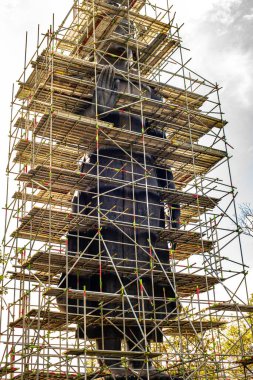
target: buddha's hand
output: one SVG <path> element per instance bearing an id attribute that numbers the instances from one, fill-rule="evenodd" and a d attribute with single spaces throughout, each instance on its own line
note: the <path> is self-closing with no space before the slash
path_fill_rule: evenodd
<path id="1" fill-rule="evenodd" d="M 97 111 L 98 115 L 106 113 L 112 111 L 115 107 L 117 99 L 118 92 L 120 80 L 115 78 L 115 69 L 112 65 L 104 66 L 100 74 L 97 82 L 97 86 L 94 95 L 95 98 L 93 103 L 97 104 Z"/>

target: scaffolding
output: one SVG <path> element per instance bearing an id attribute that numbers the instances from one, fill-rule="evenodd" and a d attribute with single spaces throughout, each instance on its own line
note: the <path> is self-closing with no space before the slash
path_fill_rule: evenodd
<path id="1" fill-rule="evenodd" d="M 34 55 L 28 60 L 26 42 L 24 70 L 18 80 L 19 90 L 13 89 L 7 175 L 6 218 L 3 250 L 1 258 L 2 273 L 1 280 L 1 378 L 20 380 L 82 379 L 119 378 L 153 379 L 152 373 L 167 379 L 252 379 L 252 356 L 244 336 L 252 331 L 251 315 L 253 308 L 250 304 L 246 280 L 248 268 L 243 259 L 235 201 L 237 191 L 232 182 L 230 164 L 230 147 L 225 134 L 226 123 L 221 108 L 218 85 L 210 82 L 190 69 L 187 49 L 183 45 L 173 9 L 148 0 L 107 1 L 103 0 L 76 0 L 59 27 L 55 29 L 54 18 L 48 32 L 41 36 L 38 28 L 38 40 Z M 115 100 L 114 108 L 99 112 L 102 75 L 105 67 L 111 67 L 110 58 L 127 63 L 127 71 L 113 69 L 114 76 L 124 89 L 110 91 Z M 108 349 L 106 333 L 110 327 L 122 337 L 119 349 Z M 151 212 L 155 209 L 152 194 L 158 195 L 163 217 L 158 217 Z M 107 120 L 112 112 L 120 118 L 131 121 L 119 126 Z M 141 234 L 158 237 L 159 245 L 153 245 L 151 237 L 143 246 L 138 239 Z M 90 332 L 95 325 L 101 331 L 99 348 Z M 110 292 L 106 283 L 115 277 L 120 285 L 115 292 Z M 235 326 L 236 332 L 232 345 L 226 333 L 228 326 Z M 166 184 L 158 187 L 157 173 L 166 173 L 171 180 L 159 179 Z M 180 228 L 175 227 L 174 210 L 180 212 Z M 118 55 L 109 49 L 116 43 L 124 53 Z M 135 340 L 130 332 L 138 328 L 142 338 Z M 133 120 L 142 120 L 142 128 L 137 130 Z M 118 254 L 123 250 L 132 252 L 129 258 Z M 104 231 L 117 231 L 122 240 L 112 233 L 111 238 Z M 69 241 L 76 241 L 77 248 L 71 252 Z M 94 116 L 85 112 L 91 107 L 96 110 Z M 97 282 L 93 287 L 88 286 L 91 278 Z M 140 370 L 136 372 L 133 362 L 139 363 Z M 149 91 L 156 94 L 156 99 L 148 95 Z M 90 202 L 86 203 L 81 200 L 85 195 Z M 119 33 L 122 24 L 127 32 Z M 145 194 L 144 198 L 135 197 L 138 193 Z M 108 209 L 106 201 L 115 205 Z M 145 207 L 145 214 L 138 214 Z"/>

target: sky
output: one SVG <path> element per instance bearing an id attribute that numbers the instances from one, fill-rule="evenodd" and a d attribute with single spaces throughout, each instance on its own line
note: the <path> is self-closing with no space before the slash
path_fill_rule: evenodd
<path id="1" fill-rule="evenodd" d="M 198 73 L 223 87 L 221 94 L 222 107 L 229 124 L 227 128 L 227 138 L 231 145 L 235 148 L 233 152 L 232 167 L 233 180 L 239 191 L 238 203 L 253 203 L 252 195 L 253 179 L 253 130 L 252 126 L 253 114 L 252 102 L 253 98 L 253 0 L 175 0 L 169 2 L 174 5 L 174 10 L 177 14 L 176 19 L 179 25 L 183 23 L 182 35 L 185 46 L 191 49 L 192 62 L 191 67 Z M 0 104 L 1 124 L 1 158 L 0 163 L 1 183 L 0 202 L 3 207 L 5 203 L 5 172 L 8 150 L 8 134 L 10 114 L 11 88 L 21 73 L 24 62 L 24 52 L 25 32 L 28 31 L 28 58 L 33 52 L 36 45 L 37 25 L 40 24 L 41 31 L 46 31 L 52 19 L 52 14 L 55 13 L 55 25 L 59 24 L 72 4 L 72 0 L 0 0 L 0 10 L 1 62 L 1 100 Z M 250 275 L 253 279 L 253 239 L 243 238 L 243 245 L 246 263 L 251 266 Z M 249 281 L 251 290 L 253 293 L 253 281 Z M 165 0 L 159 0 L 159 4 L 165 2 Z"/>

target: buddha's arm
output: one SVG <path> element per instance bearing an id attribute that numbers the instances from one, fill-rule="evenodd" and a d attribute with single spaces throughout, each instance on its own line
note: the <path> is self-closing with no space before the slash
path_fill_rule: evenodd
<path id="1" fill-rule="evenodd" d="M 91 105 L 85 110 L 84 115 L 90 117 L 94 118 L 97 116 L 99 117 L 108 112 L 113 110 L 115 107 L 117 99 L 119 83 L 119 79 L 115 79 L 115 68 L 111 65 L 107 65 L 103 67 L 98 79 L 97 84 L 94 90 Z"/>
<path id="2" fill-rule="evenodd" d="M 149 135 L 156 137 L 162 138 L 166 138 L 166 134 L 165 131 L 161 129 L 154 126 L 155 122 L 147 121 L 146 122 L 146 133 Z M 149 86 L 145 86 L 149 88 L 150 96 L 151 99 L 154 100 L 161 102 L 163 102 L 163 97 L 152 88 L 149 87 Z M 154 117 L 155 119 L 155 116 Z"/>

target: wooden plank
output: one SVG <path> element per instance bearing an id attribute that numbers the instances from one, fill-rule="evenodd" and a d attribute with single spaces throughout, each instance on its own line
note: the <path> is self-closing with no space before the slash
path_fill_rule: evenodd
<path id="1" fill-rule="evenodd" d="M 187 194 L 186 192 L 186 197 L 177 195 L 176 192 L 171 191 L 163 194 L 161 201 L 170 204 L 176 203 L 180 204 L 181 210 L 181 214 L 180 218 L 181 224 L 185 226 L 190 223 L 199 223 L 199 217 L 208 210 L 212 209 L 218 204 L 218 199 L 205 197 L 201 198 L 203 202 L 204 206 L 200 207 L 201 199 L 198 205 L 198 196 L 193 194 Z M 37 193 L 39 185 L 33 184 L 33 188 L 31 192 L 29 192 L 29 188 L 30 184 L 28 183 L 23 192 L 19 191 L 14 193 L 13 198 L 21 200 L 23 204 L 29 202 L 31 202 L 37 206 L 43 204 L 49 205 L 50 204 L 54 206 L 59 206 L 64 209 L 70 213 L 73 202 L 73 191 L 71 191 L 66 194 L 53 191 L 47 190 L 41 190 Z M 192 200 L 195 196 L 195 204 Z M 190 201 L 190 204 L 184 202 Z"/>
<path id="2" fill-rule="evenodd" d="M 71 330 L 67 327 L 75 324 L 80 324 L 84 323 L 84 316 L 80 314 L 74 314 L 68 313 L 68 321 L 66 321 L 66 314 L 58 312 L 40 310 L 40 319 L 37 318 L 38 310 L 33 309 L 23 317 L 19 318 L 13 322 L 9 324 L 10 327 L 15 328 L 23 328 L 23 324 L 25 323 L 25 327 L 29 329 L 37 329 L 40 325 L 40 330 L 59 331 Z M 182 334 L 191 335 L 195 335 L 202 332 L 214 329 L 222 328 L 227 323 L 224 321 L 220 322 L 212 321 L 211 322 L 199 320 L 190 321 L 186 320 L 164 320 L 164 321 L 152 319 L 146 319 L 145 321 L 147 326 L 154 326 L 158 323 L 160 327 L 165 327 L 164 333 L 167 335 L 174 336 Z M 135 318 L 124 318 L 104 317 L 103 320 L 104 325 L 113 324 L 120 326 L 124 323 L 128 326 L 135 326 L 136 322 Z M 87 325 L 97 323 L 101 323 L 101 318 L 94 317 L 88 314 L 85 318 Z"/>
<path id="3" fill-rule="evenodd" d="M 185 91 L 171 88 L 169 92 L 169 98 L 163 102 L 143 97 L 143 94 L 135 95 L 125 92 L 117 93 L 117 103 L 115 108 L 119 107 L 124 108 L 125 112 L 129 112 L 135 114 L 142 114 L 148 119 L 152 126 L 160 127 L 166 131 L 169 137 L 177 140 L 196 141 L 210 131 L 214 127 L 221 128 L 225 123 L 218 119 L 191 108 L 191 102 L 199 98 L 198 94 L 195 98 L 186 95 Z M 54 84 L 52 89 L 50 78 L 46 75 L 45 83 L 43 80 L 39 82 L 38 88 L 33 87 L 35 84 L 34 79 L 29 81 L 24 85 L 21 84 L 21 88 L 24 87 L 24 92 L 20 90 L 17 95 L 20 99 L 29 98 L 29 103 L 28 108 L 37 112 L 48 113 L 50 108 L 51 95 L 53 98 L 54 109 L 63 110 L 74 113 L 82 114 L 90 102 L 95 85 L 94 80 L 94 74 L 89 66 L 84 74 L 76 74 L 76 76 L 64 74 L 64 68 L 60 69 L 58 76 L 56 72 L 53 78 Z M 155 82 L 152 85 L 156 88 L 160 86 Z M 187 103 L 190 112 L 186 107 Z M 83 75 L 86 79 L 81 79 Z M 166 90 L 163 95 L 167 95 Z M 97 69 L 99 73 L 99 64 Z M 174 102 L 173 99 L 173 91 L 174 93 Z"/>
<path id="4" fill-rule="evenodd" d="M 233 303 L 224 302 L 220 303 L 216 303 L 208 308 L 212 310 L 223 311 L 227 311 L 241 313 L 253 313 L 253 305 L 249 305 L 239 304 Z"/>
<path id="5" fill-rule="evenodd" d="M 71 89 L 71 83 L 72 85 L 72 91 L 75 87 L 76 94 L 80 93 L 88 98 L 92 95 L 95 84 L 94 74 L 96 70 L 99 75 L 103 67 L 101 64 L 95 64 L 76 57 L 67 56 L 59 53 L 54 53 L 54 84 L 59 86 L 62 84 L 62 89 Z M 182 107 L 185 106 L 187 101 L 189 108 L 200 108 L 207 99 L 207 97 L 199 94 L 159 82 L 150 80 L 144 77 L 141 77 L 141 83 L 152 87 L 166 99 L 171 103 Z M 20 89 L 16 96 L 22 100 L 34 94 L 31 92 L 36 83 L 40 85 L 49 81 L 46 63 L 47 58 L 47 54 L 45 51 L 33 64 L 36 68 L 36 76 L 33 70 L 25 83 L 20 83 Z M 139 79 L 138 75 L 134 73 L 129 73 L 129 80 L 134 83 L 135 82 L 139 83 Z M 216 120 L 215 125 L 219 128 L 223 126 L 221 122 L 214 118 L 210 119 L 214 121 Z M 125 79 L 121 72 L 116 70 L 116 76 Z"/>
<path id="6" fill-rule="evenodd" d="M 59 192 L 52 191 L 52 182 L 48 190 L 43 189 L 38 192 L 39 184 L 33 184 L 34 191 L 33 189 L 31 193 L 28 192 L 29 182 L 31 182 L 30 171 L 27 173 L 22 173 L 18 176 L 18 180 L 28 182 L 26 188 L 22 191 L 15 192 L 12 198 L 21 200 L 24 202 L 28 202 L 57 205 L 69 209 L 72 203 L 73 195 L 74 190 L 81 190 L 81 185 L 79 180 L 79 184 L 72 184 L 66 190 L 64 194 L 63 190 Z M 161 191 L 161 202 L 169 204 L 180 204 L 181 208 L 181 218 L 186 219 L 189 217 L 196 217 L 204 212 L 208 210 L 212 210 L 219 204 L 219 199 L 181 191 L 165 189 L 164 191 Z M 83 188 L 83 191 L 88 191 L 88 188 Z"/>
<path id="7" fill-rule="evenodd" d="M 96 49 L 100 51 L 103 46 L 102 41 L 107 40 L 111 36 L 123 19 L 127 18 L 130 22 L 134 22 L 135 28 L 138 32 L 136 34 L 136 42 L 141 46 L 143 41 L 150 41 L 157 32 L 167 33 L 171 29 L 169 25 L 144 15 L 138 13 L 145 3 L 143 0 L 132 1 L 129 7 L 127 3 L 128 12 L 126 12 L 126 7 L 120 9 L 106 2 L 92 3 L 93 4 L 83 3 L 81 7 L 78 7 L 78 13 L 71 23 L 68 27 L 67 30 L 57 44 L 58 49 L 68 51 L 72 54 L 78 54 L 87 59 L 87 47 L 94 47 L 93 35 L 96 34 Z M 90 10 L 90 7 L 95 5 L 93 14 Z M 125 44 L 127 44 L 127 35 L 125 39 Z M 148 23 L 149 27 L 146 26 Z"/>
<path id="8" fill-rule="evenodd" d="M 130 3 L 131 8 L 138 12 L 143 8 L 146 3 L 146 0 L 132 0 Z"/>
<path id="9" fill-rule="evenodd" d="M 70 274 L 75 275 L 88 276 L 99 268 L 99 263 L 97 259 L 92 259 L 88 257 L 76 258 L 76 262 L 63 255 L 51 254 L 50 259 L 48 254 L 41 255 L 41 251 L 39 256 L 36 253 L 36 259 L 28 259 L 22 266 L 23 269 L 22 272 L 10 273 L 12 279 L 23 281 L 36 283 L 40 281 L 45 284 L 55 285 L 59 285 L 60 276 L 62 272 L 67 271 L 67 262 L 73 266 Z M 210 276 L 195 275 L 184 273 L 174 273 L 168 272 L 166 277 L 162 270 L 157 269 L 158 265 L 155 264 L 152 274 L 155 283 L 159 282 L 162 286 L 168 286 L 168 277 L 173 286 L 175 282 L 176 293 L 177 297 L 184 298 L 192 296 L 197 293 L 204 293 L 211 290 L 220 280 Z M 115 294 L 109 294 L 87 291 L 87 299 L 95 301 L 110 301 L 122 303 L 122 296 Z M 45 291 L 44 296 L 55 297 L 59 295 L 66 295 L 66 289 L 54 288 L 51 287 Z M 68 299 L 83 299 L 83 291 L 80 290 L 68 289 Z M 117 269 L 119 273 L 130 275 L 134 268 L 118 265 Z M 112 264 L 108 263 L 103 259 L 102 264 L 104 273 L 111 273 L 114 269 Z M 138 297 L 129 295 L 127 297 L 132 301 L 138 300 Z M 146 271 L 145 268 L 139 270 L 140 275 Z M 29 273 L 23 272 L 23 270 L 29 268 Z M 162 301 L 159 297 L 155 297 L 155 300 Z M 114 259 L 115 264 L 121 260 Z M 52 263 L 49 269 L 49 259 Z M 51 271 L 50 277 L 46 271 Z"/>
<path id="10" fill-rule="evenodd" d="M 48 370 L 30 370 L 24 371 L 19 375 L 14 377 L 13 380 L 67 380 L 65 379 L 74 380 L 86 380 L 99 379 L 103 378 L 107 375 L 107 380 L 110 374 L 111 374 L 109 370 L 106 371 L 102 369 L 88 374 L 87 373 L 73 372 L 65 372 L 52 369 L 55 367 L 51 366 Z"/>
<path id="11" fill-rule="evenodd" d="M 219 279 L 211 276 L 196 275 L 185 273 L 174 273 L 168 272 L 167 275 L 172 284 L 175 285 L 177 296 L 182 297 L 186 297 L 191 296 L 196 294 L 197 290 L 201 293 L 206 292 L 213 288 L 217 284 L 219 283 Z M 103 301 L 107 302 L 111 301 L 121 303 L 124 298 L 126 301 L 126 296 L 119 294 L 113 294 L 101 292 L 96 292 L 87 290 L 86 293 L 87 300 L 96 301 Z M 44 292 L 44 296 L 48 296 L 55 297 L 61 295 L 66 296 L 66 291 L 68 299 L 76 299 L 83 300 L 84 294 L 82 290 L 68 289 L 63 289 L 51 287 Z M 153 273 L 155 283 L 160 279 L 160 283 L 168 286 L 168 281 L 162 270 L 155 269 Z M 145 296 L 141 297 L 128 295 L 127 298 L 131 300 L 137 302 L 143 298 L 145 300 L 149 300 L 150 298 Z M 164 303 L 164 298 L 154 297 L 155 301 L 163 301 Z M 47 267 L 48 264 L 45 259 L 45 264 Z M 62 271 L 63 267 L 57 269 Z M 31 265 L 31 269 L 35 266 Z M 84 271 L 87 268 L 83 267 Z M 119 273 L 121 272 L 119 268 Z M 94 270 L 94 267 L 91 269 Z M 66 259 L 65 264 L 66 266 Z"/>
<path id="12" fill-rule="evenodd" d="M 71 196 L 68 198 L 62 194 L 73 194 L 75 190 L 83 191 L 87 191 L 96 185 L 97 177 L 89 172 L 82 172 L 73 171 L 61 168 L 44 166 L 38 165 L 27 173 L 22 172 L 15 178 L 19 181 L 27 182 L 27 186 L 32 186 L 35 188 L 45 189 L 45 185 L 51 190 L 52 202 L 57 196 L 61 197 L 59 201 L 71 201 Z M 152 191 L 160 192 L 163 203 L 165 201 L 171 204 L 179 203 L 187 206 L 192 205 L 196 207 L 196 212 L 201 211 L 201 209 L 212 209 L 217 206 L 219 200 L 215 198 L 193 194 L 176 190 L 171 190 L 153 186 L 148 187 Z M 100 183 L 112 183 L 116 186 L 124 185 L 129 187 L 130 186 L 128 182 L 117 178 L 117 175 L 113 178 L 104 177 L 101 174 L 100 179 Z M 146 184 L 136 183 L 134 188 L 144 189 Z M 39 201 L 39 196 L 36 195 L 37 198 L 33 198 Z"/>
<path id="13" fill-rule="evenodd" d="M 86 276 L 95 271 L 99 268 L 100 261 L 94 255 L 86 254 L 73 256 L 57 252 L 53 250 L 49 252 L 45 251 L 39 251 L 26 260 L 22 264 L 22 270 L 37 271 L 38 274 L 43 270 L 44 277 L 50 269 L 53 277 L 59 279 L 59 275 L 63 272 L 69 271 L 71 268 L 71 274 L 76 274 L 78 273 L 83 276 Z M 152 274 L 155 283 L 160 282 L 165 284 L 169 280 L 173 285 L 176 281 L 176 291 L 178 296 L 183 297 L 195 294 L 197 290 L 201 293 L 208 291 L 215 285 L 221 281 L 214 277 L 187 273 L 167 272 L 165 274 L 160 265 L 155 260 L 152 270 Z M 114 257 L 113 262 L 120 274 L 132 274 L 133 270 L 130 260 L 124 260 Z M 113 265 L 106 256 L 101 256 L 101 262 L 104 273 L 110 273 L 115 270 Z M 140 260 L 139 274 L 142 275 L 147 273 L 147 267 L 148 263 Z M 73 297 L 80 296 L 74 293 L 73 292 Z M 45 277 L 45 284 L 49 279 Z M 93 296 L 96 297 L 96 295 L 93 291 Z"/>
<path id="14" fill-rule="evenodd" d="M 96 0 L 87 0 L 87 3 L 94 4 L 97 12 L 105 13 L 109 15 L 118 16 L 122 18 L 122 19 L 126 19 L 133 22 L 137 25 L 141 25 L 141 26 L 146 28 L 150 31 L 157 33 L 167 33 L 170 29 L 170 24 L 166 23 L 154 18 L 147 15 L 143 15 L 138 12 L 133 8 L 129 10 L 128 7 L 118 7 L 110 4 L 106 1 Z"/>
<path id="15" fill-rule="evenodd" d="M 50 275 L 44 271 L 44 272 L 38 271 L 40 272 L 34 272 L 30 271 L 29 273 L 23 273 L 23 271 L 21 272 L 8 272 L 9 275 L 12 280 L 17 280 L 23 282 L 38 283 L 40 282 L 45 284 L 58 285 L 60 277 L 54 277 L 54 275 Z"/>
<path id="16" fill-rule="evenodd" d="M 166 160 L 170 162 L 174 161 L 183 162 L 195 162 L 196 170 L 202 165 L 206 167 L 215 163 L 226 156 L 226 152 L 216 149 L 201 145 L 178 141 L 174 138 L 173 140 L 168 139 L 163 139 L 147 134 L 143 134 L 127 130 L 119 129 L 112 124 L 90 118 L 61 111 L 55 111 L 52 117 L 45 115 L 39 123 L 34 132 L 36 136 L 45 137 L 49 137 L 49 125 L 52 121 L 53 125 L 52 138 L 58 142 L 63 143 L 69 143 L 79 145 L 87 149 L 95 148 L 95 141 L 97 126 L 99 129 L 99 141 L 101 146 L 113 145 L 114 141 L 125 149 L 129 149 L 132 147 L 135 152 L 143 152 L 143 142 L 145 145 L 145 151 L 150 154 L 156 157 L 158 162 Z"/>
<path id="17" fill-rule="evenodd" d="M 26 370 L 24 371 L 20 374 L 14 377 L 13 376 L 13 380 L 60 380 L 77 379 L 78 377 L 78 380 L 92 379 L 92 376 L 82 373 L 75 373 L 65 372 L 61 371 L 61 372 L 56 371 L 49 368 L 48 371 L 39 369 L 37 370 Z"/>
<path id="18" fill-rule="evenodd" d="M 36 166 L 39 165 L 49 166 L 50 164 L 55 167 L 61 168 L 75 172 L 78 172 L 79 168 L 84 156 L 88 152 L 81 149 L 66 147 L 60 144 L 51 146 L 46 142 L 39 143 L 37 142 L 33 143 L 28 140 L 20 140 L 15 147 L 16 155 L 13 161 L 16 163 L 24 164 L 24 166 L 32 164 Z M 173 172 L 174 182 L 178 190 L 182 190 L 189 183 L 195 178 L 194 165 L 176 162 L 174 161 L 172 166 L 177 166 Z M 197 167 L 203 176 L 208 170 L 202 167 Z M 169 170 L 170 166 L 161 164 L 157 165 L 153 167 L 160 167 Z M 127 156 L 125 160 L 129 160 Z M 186 161 L 183 158 L 182 161 Z"/>
<path id="19" fill-rule="evenodd" d="M 146 154 L 150 154 L 156 158 L 156 165 L 171 166 L 177 171 L 183 170 L 195 174 L 201 174 L 206 173 L 215 165 L 226 157 L 226 153 L 220 150 L 200 145 L 183 142 L 179 142 L 175 140 L 163 139 L 146 134 L 144 136 L 140 133 L 120 129 L 116 128 L 111 124 L 100 121 L 98 123 L 93 119 L 88 118 L 60 111 L 55 111 L 51 119 L 48 114 L 42 118 L 34 132 L 36 136 L 45 137 L 49 139 L 50 135 L 57 144 L 51 147 L 45 142 L 41 144 L 38 142 L 29 147 L 28 140 L 22 140 L 17 144 L 15 148 L 19 153 L 15 159 L 15 163 L 20 160 L 24 161 L 23 150 L 26 150 L 26 158 L 29 162 L 29 153 L 35 157 L 45 155 L 41 160 L 49 160 L 50 153 L 53 152 L 53 156 L 57 156 L 57 151 L 61 156 L 59 161 L 63 161 L 66 168 L 65 159 L 70 157 L 70 162 L 75 164 L 81 159 L 84 154 L 96 149 L 96 141 L 97 125 L 99 128 L 99 142 L 101 147 L 112 146 L 121 147 L 123 152 L 133 148 L 135 152 L 143 152 L 144 146 Z M 52 119 L 53 127 L 52 133 L 49 127 Z M 188 181 L 193 177 L 189 176 Z"/>
<path id="20" fill-rule="evenodd" d="M 29 213 L 21 219 L 21 225 L 11 235 L 12 237 L 33 240 L 48 242 L 59 243 L 66 241 L 66 234 L 70 231 L 75 229 L 81 232 L 86 232 L 89 230 L 96 231 L 98 227 L 98 218 L 93 215 L 78 214 L 70 213 L 51 208 L 45 208 L 33 207 Z M 153 230 L 157 232 L 161 240 L 173 242 L 184 246 L 189 244 L 193 250 L 198 247 L 198 250 L 202 251 L 202 246 L 205 252 L 211 251 L 213 243 L 207 240 L 202 239 L 200 233 L 184 230 L 156 228 L 152 227 Z M 134 228 L 140 230 L 145 230 L 149 227 L 146 225 L 132 225 L 134 224 L 122 221 L 117 221 L 117 225 L 121 228 Z M 115 222 L 114 220 L 110 220 L 108 216 L 104 215 L 100 219 L 100 225 L 105 228 Z"/>
<path id="21" fill-rule="evenodd" d="M 70 211 L 71 210 L 72 200 L 73 194 L 66 194 L 55 192 L 48 190 L 42 190 L 38 192 L 38 191 L 33 189 L 31 193 L 29 193 L 26 188 L 26 191 L 18 191 L 14 193 L 13 198 L 14 199 L 18 199 L 22 201 L 22 203 L 32 202 L 34 205 L 36 202 L 36 205 L 40 204 L 44 204 L 48 205 L 50 204 L 54 206 L 59 206 L 62 208 L 66 209 L 66 211 Z M 188 216 L 189 212 L 187 212 L 186 219 Z M 190 212 L 190 218 L 192 214 Z M 35 185 L 34 188 L 36 187 Z"/>
<path id="22" fill-rule="evenodd" d="M 89 357 L 95 357 L 93 356 L 100 358 L 106 357 L 115 358 L 138 358 L 142 359 L 149 358 L 154 358 L 163 355 L 163 353 L 161 352 L 138 351 L 126 351 L 106 350 L 84 349 L 70 349 L 66 351 L 65 350 L 64 355 L 71 356 L 77 356 L 86 355 Z"/>
<path id="23" fill-rule="evenodd" d="M 80 164 L 79 163 L 82 159 L 84 155 L 84 151 L 77 148 L 72 148 L 67 146 L 61 145 L 53 145 L 50 149 L 50 145 L 46 142 L 32 142 L 25 139 L 21 140 L 16 144 L 15 149 L 17 153 L 13 161 L 16 163 L 21 163 L 25 165 L 30 164 L 34 160 L 35 165 L 40 164 L 45 165 L 49 165 L 51 156 L 52 165 L 57 167 L 69 169 L 74 171 L 78 169 Z"/>
<path id="24" fill-rule="evenodd" d="M 63 272 L 68 272 L 71 267 L 71 274 L 81 274 L 82 276 L 86 276 L 97 271 L 99 264 L 99 260 L 93 255 L 87 253 L 79 256 L 71 255 L 73 254 L 66 255 L 65 246 L 60 249 L 51 249 L 50 253 L 47 251 L 38 251 L 22 263 L 22 270 L 36 271 L 36 275 L 45 277 L 42 282 L 48 283 L 48 275 L 49 269 L 53 279 L 58 285 L 59 275 Z M 207 283 L 203 276 L 168 272 L 166 277 L 159 263 L 154 260 L 152 273 L 155 282 L 160 281 L 160 280 L 166 282 L 169 278 L 172 284 L 176 275 L 178 286 L 176 290 L 179 294 L 184 295 L 195 293 L 198 286 L 199 291 L 203 292 L 207 291 Z M 113 256 L 113 262 L 116 266 L 119 273 L 123 275 L 131 275 L 133 272 L 133 266 L 130 259 L 121 259 Z M 104 273 L 110 273 L 115 270 L 113 265 L 106 256 L 102 255 L 101 262 Z M 139 260 L 140 265 L 139 270 L 140 275 L 150 272 L 150 262 Z M 208 289 L 216 284 L 217 279 L 213 277 L 208 277 Z M 162 262 L 163 267 L 167 264 Z M 30 275 L 26 271 L 25 274 Z"/>
<path id="25" fill-rule="evenodd" d="M 47 166 L 51 165 L 56 168 L 60 168 L 72 171 L 77 173 L 79 169 L 84 157 L 88 155 L 89 151 L 82 148 L 75 148 L 61 144 L 51 145 L 46 141 L 40 142 L 34 142 L 24 139 L 26 140 L 21 140 L 15 145 L 16 154 L 13 161 L 16 163 L 24 164 L 24 166 L 32 164 L 36 166 L 39 165 Z M 179 154 L 167 153 L 167 159 L 160 158 L 154 162 L 154 168 L 162 168 L 168 170 L 172 167 L 173 169 L 173 173 L 174 181 L 178 190 L 181 190 L 197 176 L 200 175 L 207 175 L 210 170 L 223 159 L 225 158 L 223 154 L 215 156 L 213 156 L 208 153 L 194 153 L 195 159 L 190 157 L 183 149 L 181 155 L 181 149 L 174 148 L 174 149 Z M 129 161 L 130 159 L 128 155 L 125 156 L 125 161 Z M 122 148 L 122 152 L 124 155 L 124 148 Z M 195 165 L 195 160 L 198 165 Z"/>

